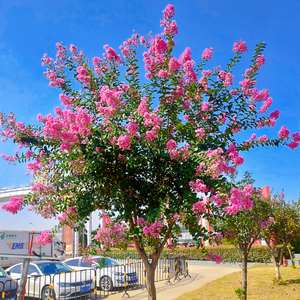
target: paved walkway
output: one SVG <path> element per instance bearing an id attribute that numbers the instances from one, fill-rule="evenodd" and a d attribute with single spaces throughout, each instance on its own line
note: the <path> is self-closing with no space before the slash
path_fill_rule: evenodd
<path id="1" fill-rule="evenodd" d="M 156 283 L 157 299 L 160 300 L 171 300 L 183 294 L 197 289 L 208 282 L 212 281 L 219 278 L 231 273 L 239 271 L 241 269 L 233 267 L 213 266 L 191 265 L 190 263 L 189 267 L 189 271 L 192 278 L 187 277 L 178 282 L 178 281 L 173 282 L 172 278 L 172 285 L 166 285 L 164 280 Z M 148 300 L 148 295 L 146 290 L 137 289 L 128 291 L 130 296 L 128 299 L 137 300 Z M 110 300 L 116 300 L 127 299 L 123 292 L 118 294 L 109 296 L 107 299 Z M 123 294 L 125 296 L 122 298 Z"/>

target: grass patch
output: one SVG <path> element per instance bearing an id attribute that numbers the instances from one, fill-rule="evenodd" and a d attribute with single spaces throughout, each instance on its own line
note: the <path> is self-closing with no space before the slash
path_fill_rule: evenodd
<path id="1" fill-rule="evenodd" d="M 275 269 L 273 266 L 265 265 L 257 265 L 248 269 L 248 300 L 300 300 L 300 268 L 294 269 L 291 267 L 280 267 L 282 279 L 280 284 L 274 284 L 275 273 Z M 241 287 L 241 271 L 224 276 L 221 278 L 206 284 L 200 288 L 192 292 L 186 293 L 174 300 L 211 300 L 215 299 L 222 300 L 233 300 L 238 298 L 234 290 Z"/>

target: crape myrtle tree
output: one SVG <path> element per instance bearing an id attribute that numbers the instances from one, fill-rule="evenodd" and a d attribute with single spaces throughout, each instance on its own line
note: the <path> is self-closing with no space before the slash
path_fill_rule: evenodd
<path id="1" fill-rule="evenodd" d="M 247 300 L 247 269 L 248 257 L 254 242 L 261 238 L 261 231 L 266 228 L 266 226 L 270 225 L 273 219 L 269 217 L 270 213 L 268 204 L 262 198 L 260 189 L 256 189 L 250 199 L 254 202 L 250 209 L 245 208 L 233 215 L 224 213 L 217 219 L 213 219 L 210 223 L 214 231 L 218 233 L 220 241 L 224 237 L 232 244 L 235 246 L 239 253 L 242 263 L 242 287 L 237 289 L 236 292 L 240 297 L 240 299 Z M 246 172 L 242 180 L 234 184 L 238 188 L 234 191 L 238 194 L 245 184 L 253 184 L 254 181 L 251 177 L 251 173 Z"/>
<path id="2" fill-rule="evenodd" d="M 272 221 L 263 228 L 262 235 L 266 242 L 270 250 L 272 262 L 275 268 L 276 276 L 276 280 L 281 280 L 280 269 L 280 265 L 282 264 L 283 254 L 286 248 L 287 248 L 291 241 L 300 237 L 300 199 L 296 202 L 292 201 L 287 203 L 284 198 L 286 196 L 283 192 L 276 195 L 275 194 L 273 198 L 265 199 L 265 201 L 269 206 L 268 210 L 270 214 L 270 220 Z"/>
<path id="3" fill-rule="evenodd" d="M 213 48 L 206 48 L 198 65 L 192 58 L 191 49 L 187 47 L 178 59 L 173 56 L 175 45 L 174 39 L 178 32 L 173 5 L 168 5 L 163 12 L 162 33 L 154 37 L 151 33 L 145 37 L 135 33 L 119 47 L 120 53 L 105 44 L 103 58 L 95 57 L 91 61 L 73 45 L 68 48 L 58 42 L 55 60 L 45 54 L 41 63 L 47 67 L 45 74 L 50 86 L 61 90 L 60 98 L 62 107 L 55 108 L 55 115 L 38 116 L 39 126 L 27 125 L 16 121 L 13 113 L 6 115 L 2 112 L 0 117 L 4 139 L 12 138 L 21 150 L 13 156 L 1 155 L 9 161 L 28 161 L 27 169 L 42 180 L 32 185 L 31 193 L 24 199 L 13 199 L 5 208 L 14 213 L 29 204 L 32 210 L 46 217 L 58 217 L 59 222 L 76 228 L 85 222 L 91 212 L 101 208 L 115 214 L 115 221 L 127 223 L 128 228 L 115 236 L 123 241 L 131 237 L 147 271 L 149 299 L 156 299 L 154 272 L 160 255 L 168 239 L 179 231 L 179 222 L 188 228 L 199 245 L 208 232 L 199 225 L 198 219 L 209 211 L 211 215 L 218 216 L 220 210 L 233 215 L 245 208 L 249 209 L 252 205 L 251 197 L 254 190 L 249 184 L 237 193 L 225 182 L 226 175 L 232 173 L 244 160 L 238 153 L 258 146 L 286 144 L 293 149 L 299 145 L 300 133 L 290 135 L 285 126 L 280 129 L 278 138 L 270 139 L 264 135 L 256 139 L 255 132 L 249 140 L 238 142 L 237 135 L 241 132 L 249 129 L 254 131 L 265 126 L 274 126 L 279 116 L 279 110 L 266 114 L 272 102 L 267 89 L 259 91 L 256 87 L 256 75 L 266 60 L 262 54 L 265 44 L 260 42 L 255 49 L 250 66 L 243 75 L 243 80 L 233 85 L 232 69 L 247 49 L 246 43 L 240 40 L 233 44 L 233 57 L 225 68 L 216 67 L 211 70 L 205 69 L 205 63 L 212 58 Z M 206 205 L 197 193 L 203 193 L 210 196 L 210 200 Z M 144 67 L 139 62 L 139 49 L 145 49 L 143 53 Z M 152 258 L 148 260 L 146 245 L 152 249 Z M 142 73 L 146 69 L 145 79 Z M 117 227 L 124 228 L 120 223 Z"/>

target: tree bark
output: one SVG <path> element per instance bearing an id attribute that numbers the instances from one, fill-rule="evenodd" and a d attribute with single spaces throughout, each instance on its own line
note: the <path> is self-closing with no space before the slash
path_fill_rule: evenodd
<path id="1" fill-rule="evenodd" d="M 153 254 L 151 263 L 148 259 L 143 247 L 142 248 L 136 240 L 135 242 L 136 248 L 145 266 L 146 270 L 147 283 L 148 297 L 149 300 L 157 300 L 156 296 L 155 279 L 155 271 L 161 252 L 163 248 L 159 247 L 158 252 L 154 254 Z"/>
<path id="2" fill-rule="evenodd" d="M 242 289 L 244 292 L 244 294 L 241 300 L 247 300 L 247 267 L 248 255 L 247 246 L 245 246 L 241 248 L 242 266 Z"/>
<path id="3" fill-rule="evenodd" d="M 277 263 L 275 256 L 275 250 L 274 252 L 272 248 L 271 253 L 271 257 L 273 264 L 275 268 L 276 279 L 277 281 L 281 280 L 280 269 L 280 261 Z"/>

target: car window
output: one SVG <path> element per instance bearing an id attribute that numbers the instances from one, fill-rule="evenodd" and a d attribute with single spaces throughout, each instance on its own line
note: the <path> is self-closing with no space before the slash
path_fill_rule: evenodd
<path id="1" fill-rule="evenodd" d="M 81 267 L 91 267 L 91 265 L 86 261 L 84 260 L 86 259 L 82 259 L 81 262 Z"/>
<path id="2" fill-rule="evenodd" d="M 6 277 L 6 275 L 4 271 L 0 268 L 0 277 Z"/>
<path id="3" fill-rule="evenodd" d="M 104 267 L 112 266 L 116 266 L 120 265 L 120 263 L 114 260 L 109 258 L 105 258 Z M 97 261 L 99 262 L 101 259 L 101 258 Z"/>
<path id="4" fill-rule="evenodd" d="M 21 265 L 18 265 L 16 266 L 11 269 L 10 268 L 10 273 L 14 273 L 21 274 Z"/>
<path id="5" fill-rule="evenodd" d="M 39 275 L 39 273 L 36 267 L 32 265 L 29 265 L 28 274 L 29 275 L 31 275 L 33 273 L 38 273 Z"/>
<path id="6" fill-rule="evenodd" d="M 73 259 L 71 260 L 70 260 L 63 262 L 69 266 L 78 266 L 78 264 L 79 260 L 77 259 Z"/>
<path id="7" fill-rule="evenodd" d="M 38 266 L 42 273 L 46 275 L 49 274 L 56 274 L 64 272 L 71 272 L 72 270 L 70 267 L 64 264 L 60 263 L 44 263 L 42 264 L 38 264 Z"/>

